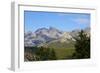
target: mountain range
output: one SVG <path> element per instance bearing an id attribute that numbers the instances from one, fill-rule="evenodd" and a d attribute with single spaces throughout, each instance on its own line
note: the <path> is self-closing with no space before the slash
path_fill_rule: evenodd
<path id="1" fill-rule="evenodd" d="M 51 28 L 40 28 L 38 29 L 34 32 L 28 31 L 30 32 L 25 32 L 24 35 L 24 46 L 49 46 L 50 44 L 61 43 L 71 43 L 75 41 L 75 39 L 73 37 L 77 36 L 79 34 L 77 33 L 81 31 L 81 29 L 78 29 L 67 32 L 68 31 L 62 31 L 57 29 L 53 27 L 49 27 Z M 90 36 L 90 27 L 86 27 L 88 28 L 83 29 L 84 31 L 87 35 L 88 36 Z"/>

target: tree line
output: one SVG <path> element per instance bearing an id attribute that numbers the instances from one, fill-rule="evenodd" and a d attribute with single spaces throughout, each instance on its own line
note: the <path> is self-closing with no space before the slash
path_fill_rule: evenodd
<path id="1" fill-rule="evenodd" d="M 26 51 L 28 48 L 28 51 L 25 55 L 25 59 L 26 57 L 28 61 L 35 61 L 48 60 L 56 60 L 57 58 L 55 52 L 53 48 L 49 48 L 41 46 L 42 47 L 33 46 L 35 47 L 25 47 Z M 30 50 L 29 51 L 29 49 L 30 49 Z M 34 49 L 35 49 L 35 50 L 34 51 Z"/>

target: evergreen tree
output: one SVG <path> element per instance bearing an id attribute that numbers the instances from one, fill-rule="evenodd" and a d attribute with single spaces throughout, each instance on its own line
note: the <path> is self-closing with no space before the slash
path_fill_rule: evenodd
<path id="1" fill-rule="evenodd" d="M 55 49 L 51 49 L 50 51 L 49 58 L 51 60 L 56 60 L 57 59 L 56 54 L 54 50 Z"/>
<path id="2" fill-rule="evenodd" d="M 35 54 L 39 57 L 39 60 L 55 60 L 56 58 L 55 51 L 53 49 L 44 47 L 39 47 Z"/>
<path id="3" fill-rule="evenodd" d="M 81 32 L 80 31 L 77 37 L 75 37 L 76 42 L 75 45 L 75 52 L 72 57 L 72 58 L 79 59 L 86 58 L 90 58 L 90 37 L 86 35 L 88 34 L 85 34 L 83 30 L 82 29 Z"/>

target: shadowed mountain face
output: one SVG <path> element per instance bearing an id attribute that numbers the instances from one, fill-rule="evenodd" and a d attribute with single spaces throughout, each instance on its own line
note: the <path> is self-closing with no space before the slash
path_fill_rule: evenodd
<path id="1" fill-rule="evenodd" d="M 75 41 L 75 39 L 73 37 L 77 36 L 78 32 L 82 31 L 80 30 L 75 30 L 68 32 L 67 31 L 65 32 L 52 27 L 48 28 L 50 29 L 44 28 L 37 29 L 35 32 L 25 32 L 24 35 L 24 44 L 26 47 L 29 46 L 42 46 L 47 44 L 56 43 L 56 42 L 59 43 L 57 42 L 62 43 L 69 43 Z M 87 35 L 90 36 L 90 28 L 85 28 L 84 30 Z"/>

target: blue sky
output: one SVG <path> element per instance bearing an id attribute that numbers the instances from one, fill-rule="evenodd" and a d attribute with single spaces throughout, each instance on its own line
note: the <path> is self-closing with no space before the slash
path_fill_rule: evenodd
<path id="1" fill-rule="evenodd" d="M 90 14 L 82 13 L 63 13 L 49 12 L 38 12 L 34 11 L 36 12 L 32 11 L 24 11 L 24 18 L 25 32 L 32 31 L 33 32 L 40 28 L 46 28 L 53 27 L 63 31 L 71 31 L 75 29 L 83 29 L 90 26 Z"/>

